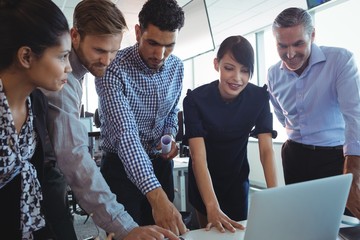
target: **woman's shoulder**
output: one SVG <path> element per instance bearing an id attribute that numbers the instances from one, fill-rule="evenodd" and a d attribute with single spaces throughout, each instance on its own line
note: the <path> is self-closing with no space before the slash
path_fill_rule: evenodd
<path id="1" fill-rule="evenodd" d="M 214 98 L 215 92 L 213 89 L 217 89 L 216 85 L 215 87 L 217 81 L 213 81 L 213 82 L 202 85 L 197 87 L 193 89 L 188 89 L 185 97 L 183 101 L 183 102 L 185 105 L 190 104 L 199 104 L 201 105 L 205 103 L 203 102 L 208 102 L 209 100 Z"/>
<path id="2" fill-rule="evenodd" d="M 188 95 L 190 95 L 194 97 L 196 96 L 200 97 L 204 95 L 207 95 L 213 92 L 213 89 L 217 89 L 218 84 L 218 80 L 212 82 L 204 84 L 193 89 L 194 90 L 188 89 L 187 94 Z"/>
<path id="3" fill-rule="evenodd" d="M 201 105 L 205 102 L 208 102 L 209 100 L 214 98 L 215 93 L 214 88 L 216 89 L 218 89 L 214 86 L 216 81 L 209 83 L 197 87 L 193 89 L 188 89 L 186 95 L 184 99 L 184 103 L 196 103 Z"/>
<path id="4" fill-rule="evenodd" d="M 247 92 L 252 95 L 255 96 L 260 97 L 258 96 L 263 96 L 267 98 L 269 97 L 269 94 L 267 89 L 267 85 L 265 84 L 262 86 L 260 86 L 250 83 L 249 82 L 247 87 L 246 87 L 248 91 Z"/>
<path id="5" fill-rule="evenodd" d="M 248 83 L 248 88 L 249 86 L 252 90 L 253 88 L 253 91 L 262 91 L 264 92 L 265 91 L 266 93 L 267 89 L 267 85 L 265 84 L 262 86 L 256 85 L 252 83 Z"/>

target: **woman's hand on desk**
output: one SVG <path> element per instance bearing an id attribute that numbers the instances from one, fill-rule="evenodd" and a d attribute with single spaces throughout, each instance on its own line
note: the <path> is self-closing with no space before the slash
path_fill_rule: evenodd
<path id="1" fill-rule="evenodd" d="M 218 208 L 207 211 L 207 217 L 208 223 L 205 229 L 208 231 L 210 228 L 215 227 L 221 232 L 225 232 L 225 228 L 231 232 L 235 232 L 237 228 L 238 229 L 243 230 L 245 229 L 245 227 L 239 223 L 233 220 L 232 220 Z"/>

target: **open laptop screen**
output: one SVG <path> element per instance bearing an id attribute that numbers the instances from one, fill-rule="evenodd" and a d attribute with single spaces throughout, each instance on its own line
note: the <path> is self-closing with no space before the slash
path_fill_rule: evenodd
<path id="1" fill-rule="evenodd" d="M 314 240 L 324 239 L 329 240 L 336 239 L 349 192 L 352 179 L 352 174 L 346 174 L 337 176 L 299 183 L 287 185 L 283 187 L 273 188 L 253 193 L 251 197 L 249 213 L 245 235 L 245 240 L 267 240 L 271 239 Z"/>

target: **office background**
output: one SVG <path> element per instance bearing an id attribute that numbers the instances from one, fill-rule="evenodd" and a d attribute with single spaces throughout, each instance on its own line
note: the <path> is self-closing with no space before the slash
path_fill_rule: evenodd
<path id="1" fill-rule="evenodd" d="M 267 70 L 269 66 L 279 61 L 274 40 L 271 29 L 271 25 L 276 15 L 286 8 L 295 6 L 308 9 L 308 4 L 321 4 L 309 10 L 314 17 L 316 33 L 315 42 L 319 45 L 329 45 L 347 48 L 355 53 L 360 68 L 360 50 L 359 43 L 360 29 L 357 24 L 360 20 L 360 0 L 332 0 L 328 1 L 298 0 L 187 0 L 178 0 L 179 4 L 184 7 L 186 16 L 190 21 L 185 20 L 185 27 L 179 32 L 179 40 L 176 47 L 181 54 L 194 43 L 199 42 L 210 43 L 207 48 L 194 53 L 193 47 L 183 58 L 185 71 L 183 98 L 187 89 L 191 89 L 217 79 L 217 73 L 213 67 L 213 62 L 218 46 L 222 40 L 231 35 L 244 35 L 252 44 L 256 53 L 256 70 L 251 82 L 262 86 L 266 81 Z M 124 14 L 128 24 L 129 30 L 125 33 L 122 48 L 134 44 L 134 26 L 137 22 L 137 15 L 145 0 L 117 0 L 116 3 Z M 265 187 L 265 181 L 259 159 L 257 143 L 255 139 L 250 139 L 248 150 L 249 159 L 251 167 L 250 180 L 253 186 Z M 86 111 L 94 113 L 97 106 L 97 96 L 94 85 L 94 78 L 88 74 L 84 84 L 84 92 L 83 101 Z M 278 136 L 274 141 L 274 147 L 279 175 L 280 185 L 283 185 L 281 158 L 280 153 L 281 145 L 286 139 L 286 134 L 274 115 L 274 128 L 279 132 Z M 68 19 L 71 27 L 73 9 L 80 0 L 53 0 L 64 12 Z M 178 107 L 182 108 L 182 98 Z M 197 14 L 201 19 L 194 18 Z M 185 29 L 187 26 L 191 30 Z"/>

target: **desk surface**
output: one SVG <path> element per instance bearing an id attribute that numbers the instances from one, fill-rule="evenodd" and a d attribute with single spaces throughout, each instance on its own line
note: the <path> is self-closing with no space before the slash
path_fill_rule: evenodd
<path id="1" fill-rule="evenodd" d="M 238 230 L 234 233 L 227 231 L 224 233 L 219 232 L 216 228 L 212 228 L 208 231 L 204 230 L 206 229 L 201 229 L 195 230 L 188 232 L 181 236 L 186 240 L 243 240 L 244 238 L 245 231 L 241 230 Z M 246 222 L 239 222 L 245 225 Z"/>
<path id="2" fill-rule="evenodd" d="M 209 232 L 204 229 L 193 230 L 188 232 L 181 236 L 186 240 L 244 240 L 245 232 L 244 230 L 238 230 L 234 233 L 227 231 L 224 233 L 220 233 L 217 229 L 213 228 L 211 228 Z M 347 227 L 352 226 L 343 223 L 339 226 L 342 227 Z M 242 221 L 238 223 L 240 223 L 246 226 L 246 221 Z M 337 238 L 337 240 L 340 240 L 340 238 Z"/>
<path id="3" fill-rule="evenodd" d="M 174 163 L 174 170 L 187 170 L 188 167 L 189 157 L 185 157 L 179 158 L 181 157 L 177 157 L 173 159 Z"/>

